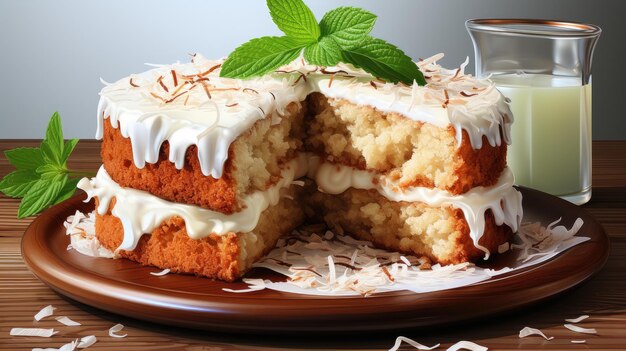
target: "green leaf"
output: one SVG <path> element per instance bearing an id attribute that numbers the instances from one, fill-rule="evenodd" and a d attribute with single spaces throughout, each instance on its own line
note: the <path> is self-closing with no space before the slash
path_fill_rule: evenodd
<path id="1" fill-rule="evenodd" d="M 52 205 L 55 205 L 68 199 L 72 197 L 77 189 L 76 187 L 81 178 L 75 178 L 73 179 L 69 179 L 60 191 L 55 201 Z"/>
<path id="2" fill-rule="evenodd" d="M 331 37 L 341 48 L 348 49 L 357 46 L 362 40 L 366 38 L 373 28 L 377 17 L 370 12 L 360 8 L 348 7 L 340 7 L 330 11 L 325 14 L 320 23 L 321 33 L 322 37 Z"/>
<path id="3" fill-rule="evenodd" d="M 39 175 L 41 179 L 50 179 L 62 174 L 67 173 L 67 169 L 64 167 L 53 164 L 46 164 L 41 166 L 36 169 L 37 174 Z"/>
<path id="4" fill-rule="evenodd" d="M 294 40 L 305 43 L 312 43 L 317 41 L 320 35 L 320 28 L 314 15 L 302 0 L 267 0 L 267 5 L 269 9 L 272 19 L 281 31 Z"/>
<path id="5" fill-rule="evenodd" d="M 6 150 L 4 153 L 10 163 L 18 169 L 29 170 L 33 170 L 45 163 L 42 152 L 40 148 L 31 148 L 23 147 L 10 150 Z"/>
<path id="6" fill-rule="evenodd" d="M 63 154 L 64 145 L 62 128 L 60 116 L 56 111 L 51 117 L 46 131 L 45 138 L 42 144 L 41 148 L 43 152 L 45 157 L 50 161 L 60 164 L 61 155 Z"/>
<path id="7" fill-rule="evenodd" d="M 71 139 L 66 142 L 64 146 L 62 155 L 61 160 L 63 164 L 67 164 L 66 163 L 76 146 L 79 141 L 79 139 Z"/>
<path id="8" fill-rule="evenodd" d="M 318 43 L 311 44 L 304 49 L 304 57 L 310 64 L 322 66 L 332 66 L 337 64 L 342 58 L 341 48 L 334 40 L 329 37 L 322 37 Z"/>
<path id="9" fill-rule="evenodd" d="M 45 159 L 47 162 L 62 165 L 63 162 L 61 160 L 64 147 L 63 135 L 60 116 L 56 111 L 51 117 L 46 131 L 45 138 L 41 144 L 41 149 Z"/>
<path id="10" fill-rule="evenodd" d="M 297 58 L 302 48 L 306 45 L 287 37 L 262 37 L 253 39 L 237 48 L 222 65 L 220 75 L 221 77 L 238 78 L 243 79 L 262 75 L 292 61 Z"/>
<path id="11" fill-rule="evenodd" d="M 65 185 L 67 181 L 67 175 L 63 174 L 49 179 L 42 179 L 36 182 L 25 195 L 18 209 L 18 218 L 24 218 L 35 214 L 46 208 L 55 201 L 61 190 Z"/>
<path id="12" fill-rule="evenodd" d="M 0 182 L 0 191 L 6 195 L 12 197 L 23 197 L 30 189 L 39 179 L 39 175 L 33 170 L 18 170 L 13 172 L 6 175 Z"/>
<path id="13" fill-rule="evenodd" d="M 401 82 L 408 84 L 413 84 L 414 79 L 419 85 L 426 85 L 424 77 L 415 63 L 402 51 L 393 45 L 379 39 L 368 37 L 363 43 L 351 49 L 344 49 L 343 55 L 346 62 L 363 69 L 373 75 L 394 83 Z"/>

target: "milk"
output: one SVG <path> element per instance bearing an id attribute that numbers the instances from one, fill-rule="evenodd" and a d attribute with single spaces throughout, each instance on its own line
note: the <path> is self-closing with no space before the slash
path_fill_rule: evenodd
<path id="1" fill-rule="evenodd" d="M 512 74 L 492 77 L 498 88 L 504 95 L 511 99 L 511 107 L 515 120 L 512 127 L 512 144 L 509 148 L 507 161 L 515 176 L 516 183 L 560 196 L 579 204 L 588 201 L 591 195 L 591 84 L 582 86 L 580 78 L 525 74 Z"/>

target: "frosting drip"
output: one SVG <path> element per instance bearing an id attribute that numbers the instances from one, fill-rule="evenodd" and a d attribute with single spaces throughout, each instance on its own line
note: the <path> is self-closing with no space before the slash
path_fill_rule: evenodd
<path id="1" fill-rule="evenodd" d="M 363 189 L 375 189 L 383 196 L 392 201 L 421 202 L 434 207 L 449 205 L 462 211 L 470 229 L 470 235 L 475 246 L 486 253 L 485 259 L 489 257 L 489 251 L 478 244 L 485 230 L 485 211 L 491 210 L 498 225 L 507 224 L 514 232 L 518 229 L 522 216 L 522 196 L 513 186 L 513 176 L 509 168 L 505 169 L 495 185 L 488 187 L 477 187 L 462 195 L 453 195 L 443 190 L 423 187 L 414 187 L 398 192 L 395 186 L 379 181 L 375 173 L 356 169 L 347 166 L 323 162 L 316 156 L 302 154 L 283 169 L 281 180 L 265 191 L 258 191 L 244 197 L 245 207 L 242 211 L 229 215 L 209 210 L 196 206 L 166 201 L 146 192 L 130 188 L 123 188 L 113 181 L 102 166 L 96 177 L 90 180 L 84 177 L 77 186 L 87 192 L 88 200 L 97 196 L 100 202 L 97 211 L 101 215 L 107 212 L 113 198 L 117 199 L 112 214 L 120 219 L 124 228 L 124 240 L 118 249 L 133 250 L 143 233 L 150 233 L 164 221 L 174 216 L 178 216 L 184 219 L 187 231 L 191 238 L 196 239 L 205 237 L 212 233 L 222 235 L 231 232 L 250 232 L 256 227 L 262 212 L 270 206 L 277 204 L 281 196 L 281 190 L 292 185 L 295 180 L 305 175 L 314 180 L 321 191 L 332 194 L 339 194 L 350 188 Z"/>
<path id="2" fill-rule="evenodd" d="M 444 54 L 439 54 L 417 63 L 426 76 L 428 84 L 424 86 L 385 83 L 372 78 L 369 74 L 350 65 L 341 64 L 326 69 L 306 64 L 299 59 L 271 74 L 245 81 L 218 77 L 222 60 L 209 60 L 196 54 L 191 63 L 163 65 L 143 73 L 124 78 L 103 88 L 98 107 L 98 124 L 96 138 L 102 139 L 104 120 L 108 118 L 113 128 L 119 128 L 121 134 L 131 140 L 135 166 L 142 168 L 148 163 L 156 163 L 161 145 L 167 141 L 170 146 L 169 160 L 179 169 L 183 168 L 186 149 L 192 145 L 198 146 L 198 156 L 203 174 L 217 178 L 221 177 L 231 143 L 260 119 L 270 118 L 274 122 L 279 122 L 288 103 L 303 101 L 311 92 L 320 92 L 329 97 L 345 99 L 354 103 L 372 106 L 386 113 L 398 113 L 412 120 L 431 123 L 440 127 L 453 126 L 459 145 L 465 130 L 474 149 L 482 148 L 483 137 L 493 146 L 510 142 L 510 128 L 513 118 L 506 100 L 491 81 L 473 77 L 464 73 L 467 60 L 456 70 L 446 70 L 436 63 Z"/>
<path id="3" fill-rule="evenodd" d="M 245 208 L 239 212 L 229 215 L 195 206 L 167 201 L 144 191 L 119 186 L 109 175 L 102 165 L 95 178 L 90 179 L 84 178 L 78 183 L 78 187 L 86 192 L 88 196 L 86 202 L 96 196 L 100 202 L 96 210 L 100 215 L 106 214 L 113 198 L 117 201 L 110 214 L 121 220 L 124 232 L 123 241 L 118 250 L 133 250 L 144 233 L 150 233 L 168 219 L 175 216 L 181 217 L 184 221 L 188 235 L 194 239 L 199 239 L 207 236 L 212 233 L 222 235 L 232 232 L 251 232 L 258 223 L 261 213 L 270 206 L 277 204 L 282 194 L 281 190 L 291 186 L 294 180 L 303 175 L 302 162 L 296 159 L 288 164 L 282 171 L 282 178 L 275 184 L 267 190 L 254 192 L 244 197 Z"/>

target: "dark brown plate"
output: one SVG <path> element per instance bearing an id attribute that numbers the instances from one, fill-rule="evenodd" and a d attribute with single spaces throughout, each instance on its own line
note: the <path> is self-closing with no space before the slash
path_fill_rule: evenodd
<path id="1" fill-rule="evenodd" d="M 583 209 L 558 198 L 538 191 L 523 188 L 525 218 L 541 221 L 545 225 L 560 217 L 568 228 L 578 216 L 585 221 L 579 233 L 591 237 L 590 241 L 576 246 L 546 262 L 470 286 L 435 292 L 419 294 L 408 291 L 378 294 L 368 297 L 326 297 L 299 295 L 266 290 L 242 294 L 225 293 L 222 288 L 241 289 L 247 285 L 240 283 L 226 283 L 193 276 L 172 274 L 160 277 L 149 274 L 160 269 L 141 266 L 125 259 L 115 260 L 87 257 L 73 250 L 66 251 L 69 240 L 61 223 L 78 209 L 87 212 L 93 210 L 93 204 L 81 203 L 84 196 L 77 196 L 49 209 L 37 218 L 25 232 L 22 242 L 22 254 L 31 271 L 57 292 L 80 302 L 111 312 L 131 317 L 170 325 L 229 332 L 344 331 L 384 330 L 412 327 L 438 325 L 481 317 L 516 309 L 544 300 L 580 284 L 602 268 L 607 258 L 609 249 L 608 239 L 600 224 Z M 258 270 L 252 274 L 268 277 L 276 275 L 268 271 Z"/>

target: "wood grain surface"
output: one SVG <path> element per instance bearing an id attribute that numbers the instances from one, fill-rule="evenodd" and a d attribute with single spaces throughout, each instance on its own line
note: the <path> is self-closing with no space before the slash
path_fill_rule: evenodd
<path id="1" fill-rule="evenodd" d="M 607 265 L 597 276 L 581 287 L 532 308 L 471 323 L 442 328 L 402 330 L 392 333 L 376 334 L 371 332 L 333 336 L 283 334 L 285 336 L 238 335 L 196 331 L 159 325 L 131 319 L 108 313 L 65 299 L 55 293 L 29 272 L 20 256 L 20 237 L 32 219 L 15 220 L 18 201 L 0 196 L 0 350 L 29 350 L 35 347 L 56 347 L 82 336 L 94 334 L 99 341 L 88 350 L 253 350 L 344 349 L 385 350 L 391 348 L 397 335 L 405 335 L 428 345 L 442 343 L 442 349 L 460 340 L 470 340 L 494 350 L 626 350 L 626 142 L 603 142 L 593 143 L 593 200 L 584 206 L 604 227 L 611 239 L 611 251 Z M 100 165 L 99 142 L 81 141 L 70 161 L 72 168 L 94 172 Z M 55 316 L 65 315 L 81 323 L 81 327 L 66 327 L 50 318 L 35 323 L 32 316 L 48 303 L 56 307 Z M 33 327 L 54 328 L 60 332 L 51 338 L 11 337 L 8 333 L 12 327 Z M 598 335 L 577 334 L 563 327 L 564 319 L 586 314 L 591 317 L 579 325 L 597 329 Z M 525 326 L 539 328 L 554 339 L 550 342 L 538 337 L 518 338 L 518 331 Z M 16 147 L 37 145 L 37 141 L 0 140 L 0 151 Z M 111 338 L 107 330 L 116 323 L 123 323 L 128 337 L 121 339 Z M 4 157 L 0 155 L 0 177 L 12 170 Z M 586 340 L 586 344 L 572 344 L 571 340 Z M 482 306 L 467 306 L 468 309 L 478 309 Z M 403 350 L 413 350 L 408 346 Z"/>

